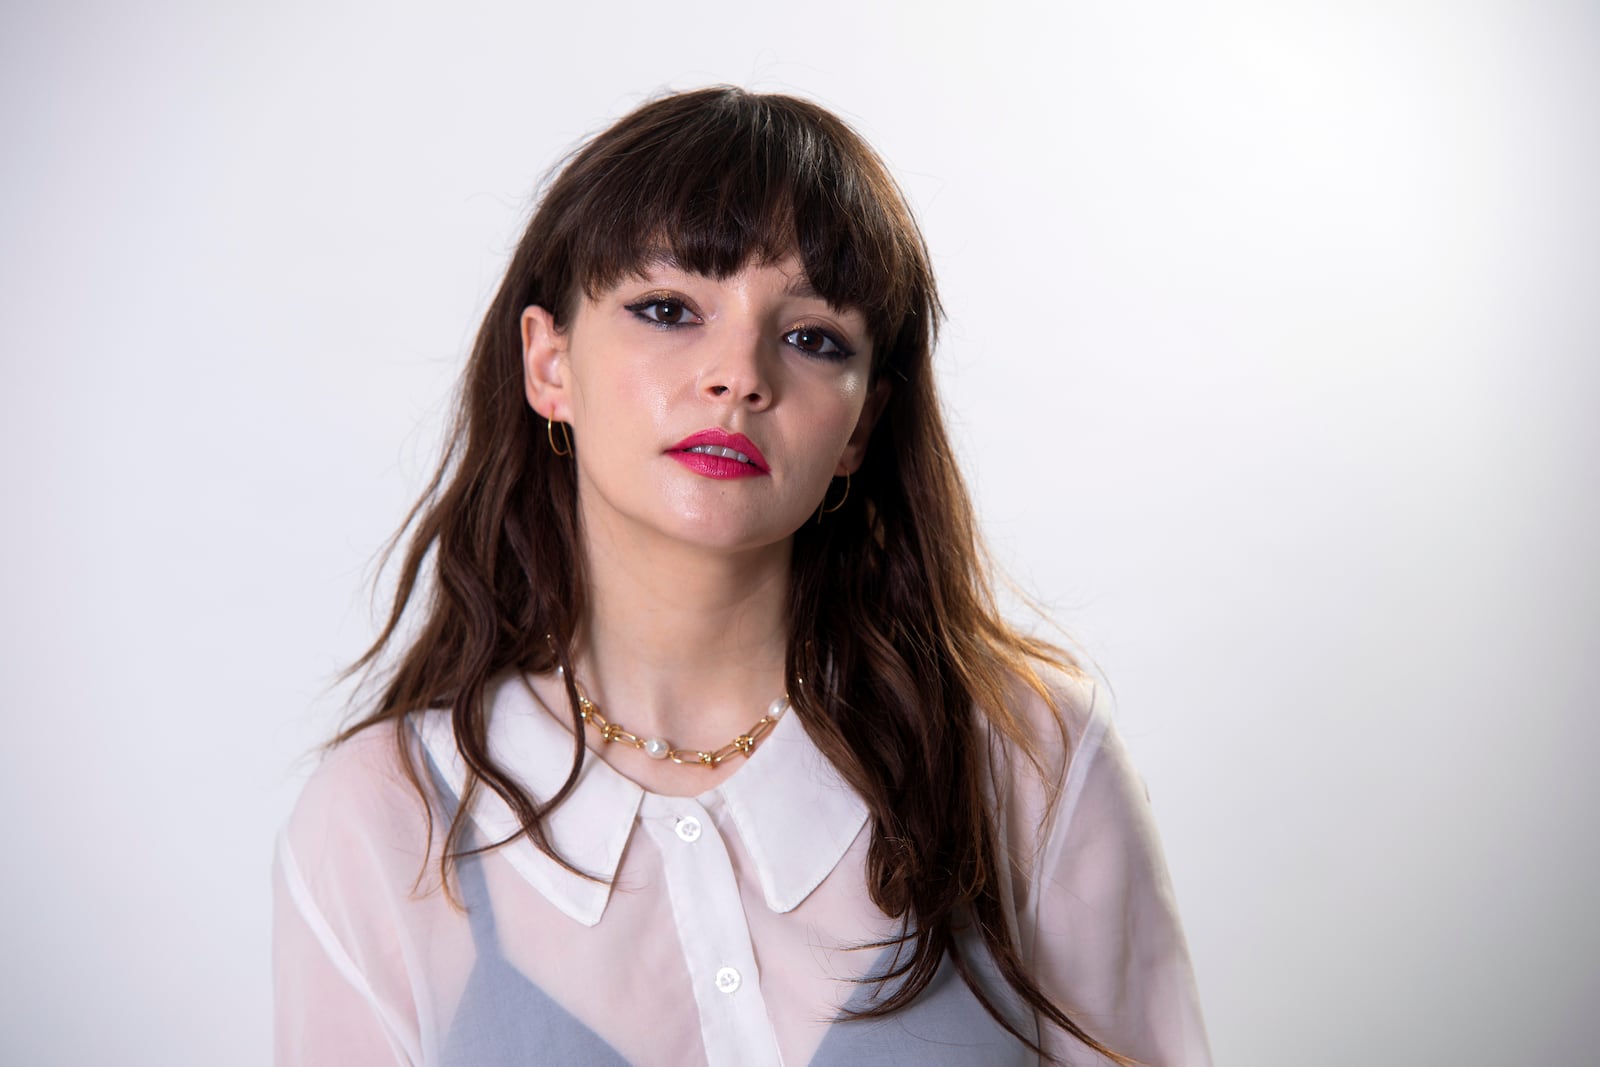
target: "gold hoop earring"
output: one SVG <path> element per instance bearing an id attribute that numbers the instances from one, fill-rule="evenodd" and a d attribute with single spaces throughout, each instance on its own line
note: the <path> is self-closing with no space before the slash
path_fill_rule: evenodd
<path id="1" fill-rule="evenodd" d="M 559 457 L 567 457 L 573 454 L 571 441 L 566 424 L 562 423 L 563 440 L 565 444 L 565 450 L 556 444 L 553 433 L 554 423 L 552 419 L 547 418 L 547 438 L 553 452 Z"/>
<path id="2" fill-rule="evenodd" d="M 819 525 L 822 521 L 822 516 L 838 511 L 843 505 L 848 497 L 850 489 L 850 474 L 847 470 L 846 476 L 846 484 L 844 492 L 836 503 L 832 507 L 827 506 L 826 497 L 826 492 L 819 508 L 817 520 Z"/>

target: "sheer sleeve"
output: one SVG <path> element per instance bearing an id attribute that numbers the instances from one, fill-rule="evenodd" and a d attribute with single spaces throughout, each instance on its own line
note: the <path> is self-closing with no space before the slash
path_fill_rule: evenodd
<path id="1" fill-rule="evenodd" d="M 1047 790 L 1025 800 L 1016 814 L 1030 819 L 1037 860 L 1023 893 L 1018 917 L 1021 947 L 1044 991 L 1090 1034 L 1117 1052 L 1152 1067 L 1209 1067 L 1211 1061 L 1192 967 L 1146 792 L 1109 720 L 1103 690 L 1075 684 L 1065 694 L 1068 757 L 1058 793 Z M 1042 1031 L 1045 1051 L 1064 1064 L 1108 1063 L 1054 1027 Z"/>
<path id="2" fill-rule="evenodd" d="M 281 839 L 274 865 L 274 942 L 275 1062 L 280 1065 L 322 1065 L 410 1063 L 380 1020 L 371 986 L 339 945 L 309 895 L 287 842 Z"/>
<path id="3" fill-rule="evenodd" d="M 422 853 L 410 840 L 422 833 L 422 803 L 399 776 L 392 735 L 358 737 L 331 753 L 311 778 L 278 842 L 274 865 L 274 1061 L 280 1065 L 411 1064 L 421 1061 L 417 1014 L 406 956 L 415 932 L 407 930 L 395 905 L 407 899 L 421 869 Z"/>

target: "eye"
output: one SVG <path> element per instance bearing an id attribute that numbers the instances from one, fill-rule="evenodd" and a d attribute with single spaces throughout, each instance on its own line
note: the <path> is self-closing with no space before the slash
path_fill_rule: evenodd
<path id="1" fill-rule="evenodd" d="M 665 327 L 694 324 L 701 321 L 683 300 L 668 296 L 655 296 L 634 304 L 626 305 L 626 309 L 640 318 L 657 325 Z"/>
<path id="2" fill-rule="evenodd" d="M 855 354 L 826 331 L 815 327 L 800 327 L 784 335 L 784 341 L 808 355 L 834 360 L 844 360 Z"/>

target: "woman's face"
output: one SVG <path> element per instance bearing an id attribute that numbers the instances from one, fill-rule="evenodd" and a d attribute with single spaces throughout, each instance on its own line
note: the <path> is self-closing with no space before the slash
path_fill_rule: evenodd
<path id="1" fill-rule="evenodd" d="M 871 347 L 865 318 L 858 310 L 834 308 L 812 290 L 796 258 L 752 265 L 722 280 L 686 271 L 669 260 L 657 262 L 594 298 L 583 298 L 565 329 L 557 331 L 547 311 L 533 306 L 523 314 L 528 400 L 541 415 L 570 424 L 578 470 L 580 508 L 588 536 L 606 535 L 637 547 L 658 537 L 720 552 L 786 547 L 789 536 L 818 509 L 832 478 L 858 468 L 886 391 L 868 388 Z"/>

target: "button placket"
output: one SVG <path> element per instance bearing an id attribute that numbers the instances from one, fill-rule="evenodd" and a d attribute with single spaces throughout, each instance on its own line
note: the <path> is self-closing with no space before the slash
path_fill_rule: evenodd
<path id="1" fill-rule="evenodd" d="M 709 812 L 691 799 L 647 795 L 641 809 L 642 820 L 660 851 L 667 891 L 699 1015 L 702 1038 L 710 1067 L 739 1067 L 780 1064 L 776 1035 L 766 1009 L 739 886 L 726 843 Z"/>

